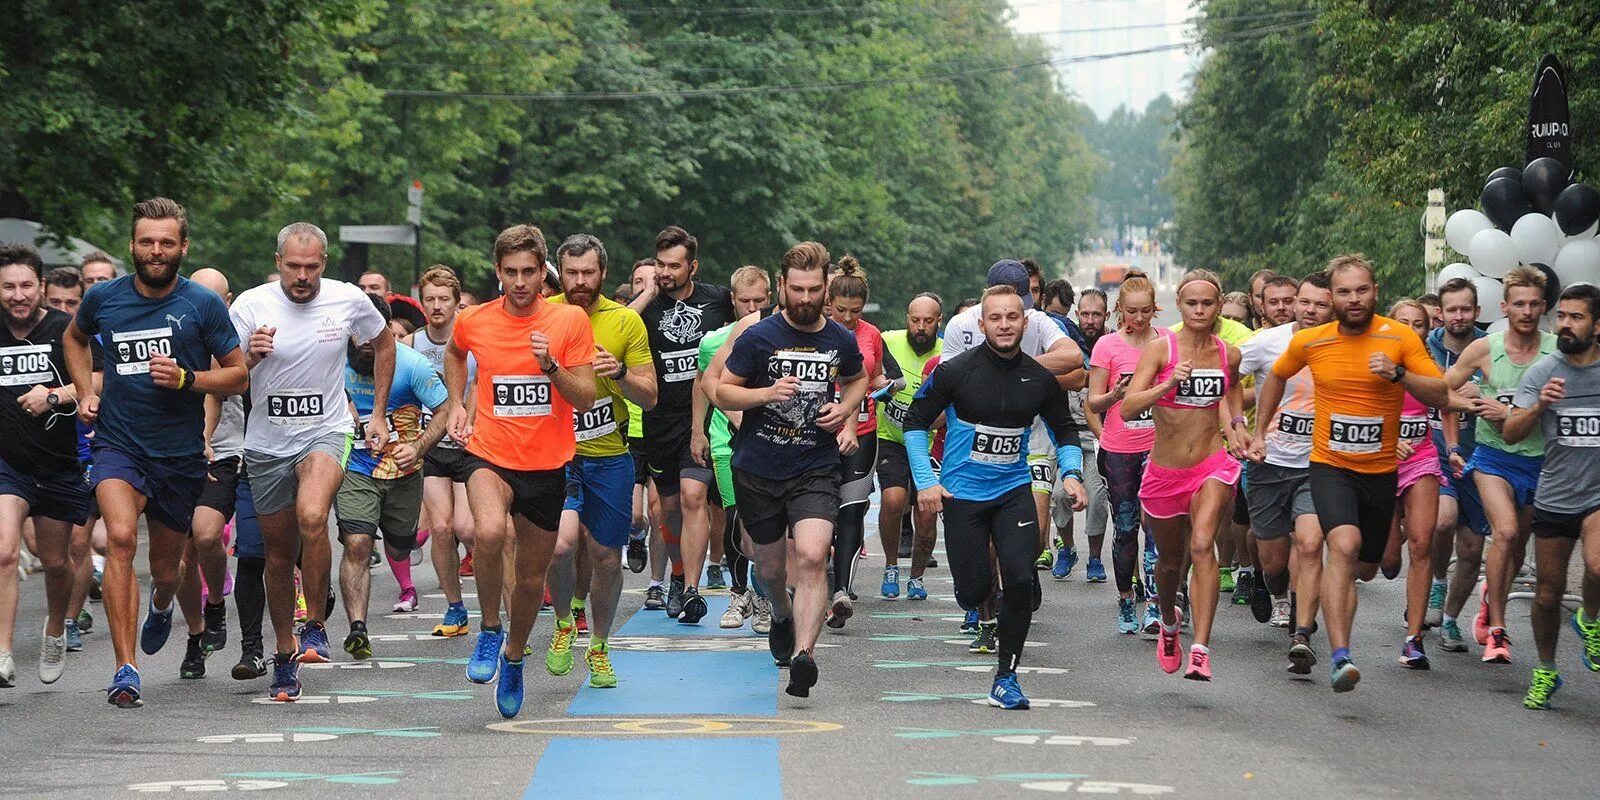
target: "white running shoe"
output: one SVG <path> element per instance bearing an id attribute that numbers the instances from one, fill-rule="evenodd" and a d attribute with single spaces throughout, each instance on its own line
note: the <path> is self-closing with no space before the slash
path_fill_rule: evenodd
<path id="1" fill-rule="evenodd" d="M 39 676 L 42 683 L 51 684 L 60 679 L 64 672 L 67 645 L 65 636 L 51 637 L 46 634 L 42 638 L 42 644 L 39 659 Z"/>
<path id="2" fill-rule="evenodd" d="M 0 650 L 0 688 L 8 688 L 15 685 L 15 679 L 16 671 L 13 657 L 11 652 L 6 650 Z"/>
<path id="3" fill-rule="evenodd" d="M 1280 599 L 1273 599 L 1272 613 L 1269 622 L 1272 627 L 1281 628 L 1289 628 L 1291 624 L 1291 604 L 1289 598 L 1285 597 Z"/>
<path id="4" fill-rule="evenodd" d="M 750 600 L 751 592 L 747 590 L 743 593 L 730 593 L 730 601 L 727 609 L 720 619 L 720 627 L 724 629 L 736 629 L 742 627 L 746 618 L 752 616 L 752 605 Z"/>
<path id="5" fill-rule="evenodd" d="M 772 625 L 772 614 L 770 601 L 766 598 L 758 596 L 753 600 L 753 619 L 751 624 L 753 632 L 759 635 L 766 635 L 770 633 Z"/>

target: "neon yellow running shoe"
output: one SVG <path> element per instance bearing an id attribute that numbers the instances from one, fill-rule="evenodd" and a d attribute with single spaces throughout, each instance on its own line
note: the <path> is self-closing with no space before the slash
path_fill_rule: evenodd
<path id="1" fill-rule="evenodd" d="M 609 645 L 603 642 L 590 646 L 586 653 L 586 663 L 590 672 L 589 686 L 596 688 L 616 688 L 618 681 L 609 657 Z"/>
<path id="2" fill-rule="evenodd" d="M 1571 621 L 1572 626 L 1579 635 L 1584 647 L 1583 663 L 1591 671 L 1600 672 L 1600 620 L 1590 619 L 1586 621 L 1583 610 L 1581 606 L 1573 615 Z"/>
<path id="3" fill-rule="evenodd" d="M 1524 707 L 1533 710 L 1549 710 L 1551 698 L 1562 685 L 1563 681 L 1555 670 L 1540 668 L 1534 668 L 1531 683 L 1524 700 Z"/>
<path id="4" fill-rule="evenodd" d="M 572 645 L 578 631 L 571 621 L 564 622 L 557 620 L 546 659 L 547 670 L 551 675 L 560 676 L 570 673 L 574 662 Z"/>

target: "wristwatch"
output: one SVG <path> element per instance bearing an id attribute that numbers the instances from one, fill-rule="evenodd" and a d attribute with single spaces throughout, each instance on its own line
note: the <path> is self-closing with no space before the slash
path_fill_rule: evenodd
<path id="1" fill-rule="evenodd" d="M 1390 379 L 1390 383 L 1397 383 L 1403 379 L 1407 372 L 1406 367 L 1402 364 L 1396 364 L 1394 377 Z"/>
<path id="2" fill-rule="evenodd" d="M 1082 482 L 1083 476 L 1081 470 L 1071 469 L 1073 470 L 1066 470 L 1061 476 L 1065 478 L 1070 478 Z"/>
<path id="3" fill-rule="evenodd" d="M 553 359 L 551 359 L 549 366 L 540 365 L 541 369 L 545 374 L 547 376 L 552 376 L 561 369 L 560 364 Z"/>
<path id="4" fill-rule="evenodd" d="M 61 402 L 59 394 L 54 391 L 50 391 L 47 395 L 46 399 L 48 407 L 52 410 L 55 410 L 59 406 Z"/>

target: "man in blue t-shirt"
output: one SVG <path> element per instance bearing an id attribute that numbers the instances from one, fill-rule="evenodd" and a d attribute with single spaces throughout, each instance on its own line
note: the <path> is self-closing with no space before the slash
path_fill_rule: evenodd
<path id="1" fill-rule="evenodd" d="M 64 338 L 67 366 L 79 400 L 79 418 L 96 426 L 90 482 L 107 528 L 108 556 L 103 579 L 103 598 L 117 666 L 107 699 L 120 708 L 139 707 L 142 703 L 134 644 L 136 580 L 133 566 L 140 514 L 145 516 L 150 536 L 151 604 L 139 643 L 146 655 L 158 652 L 170 631 L 180 558 L 199 494 L 207 478 L 204 435 L 204 394 L 226 396 L 243 392 L 249 382 L 244 357 L 223 301 L 213 292 L 178 275 L 189 244 L 185 209 L 168 198 L 153 198 L 134 206 L 130 249 L 135 273 L 95 286 L 86 296 Z M 93 385 L 90 337 L 99 335 L 104 346 L 103 402 Z"/>
<path id="2" fill-rule="evenodd" d="M 358 660 L 371 658 L 371 643 L 366 626 L 371 581 L 369 563 L 374 540 L 382 537 L 390 562 L 405 561 L 418 545 L 418 525 L 423 493 L 423 457 L 448 431 L 449 411 L 435 415 L 449 397 L 429 359 L 410 347 L 396 343 L 394 373 L 388 394 L 386 420 L 389 440 L 384 450 L 375 453 L 366 445 L 366 428 L 375 413 L 374 343 L 356 344 L 353 338 L 348 345 L 345 387 L 356 418 L 357 432 L 341 485 L 335 499 L 339 538 L 344 547 L 340 571 L 340 587 L 350 628 L 343 649 Z M 388 324 L 390 313 L 387 303 L 374 296 L 373 302 Z"/>
<path id="3" fill-rule="evenodd" d="M 853 333 L 822 315 L 826 286 L 827 250 L 817 242 L 802 242 L 783 255 L 780 288 L 785 300 L 783 311 L 735 332 L 716 393 L 716 404 L 725 411 L 744 411 L 742 423 L 734 440 L 733 479 L 745 528 L 756 548 L 754 558 L 761 583 L 769 587 L 795 586 L 793 601 L 782 590 L 772 593 L 773 619 L 768 645 L 779 664 L 790 663 L 789 694 L 805 698 L 819 675 L 813 653 L 829 599 L 826 570 L 840 498 L 839 454 L 853 452 L 858 446 L 852 421 L 868 390 L 863 358 Z M 791 533 L 798 562 L 792 574 L 787 570 L 785 532 Z M 841 399 L 833 401 L 836 383 Z"/>

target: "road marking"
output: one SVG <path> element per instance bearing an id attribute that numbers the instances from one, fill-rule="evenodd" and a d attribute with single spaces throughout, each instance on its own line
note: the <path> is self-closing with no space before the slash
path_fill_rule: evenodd
<path id="1" fill-rule="evenodd" d="M 224 792 L 232 790 L 251 791 L 284 788 L 290 784 L 279 781 L 253 780 L 230 780 L 210 779 L 208 780 L 180 780 L 132 784 L 127 787 L 130 791 L 142 793 L 170 793 L 175 791 L 190 792 Z"/>
<path id="2" fill-rule="evenodd" d="M 838 723 L 770 718 L 698 718 L 614 717 L 610 718 L 563 718 L 493 723 L 485 727 L 496 732 L 570 736 L 752 736 L 763 737 L 783 734 L 831 732 L 844 728 Z"/>
<path id="3" fill-rule="evenodd" d="M 416 664 L 406 661 L 384 660 L 373 659 L 360 661 L 315 663 L 302 664 L 302 668 L 318 670 L 361 670 L 384 669 L 398 669 L 415 667 Z"/>
<path id="4" fill-rule="evenodd" d="M 281 702 L 268 697 L 257 697 L 250 700 L 254 704 L 284 706 L 335 704 L 364 703 L 377 701 L 378 697 L 344 695 L 302 695 L 293 702 Z"/>

